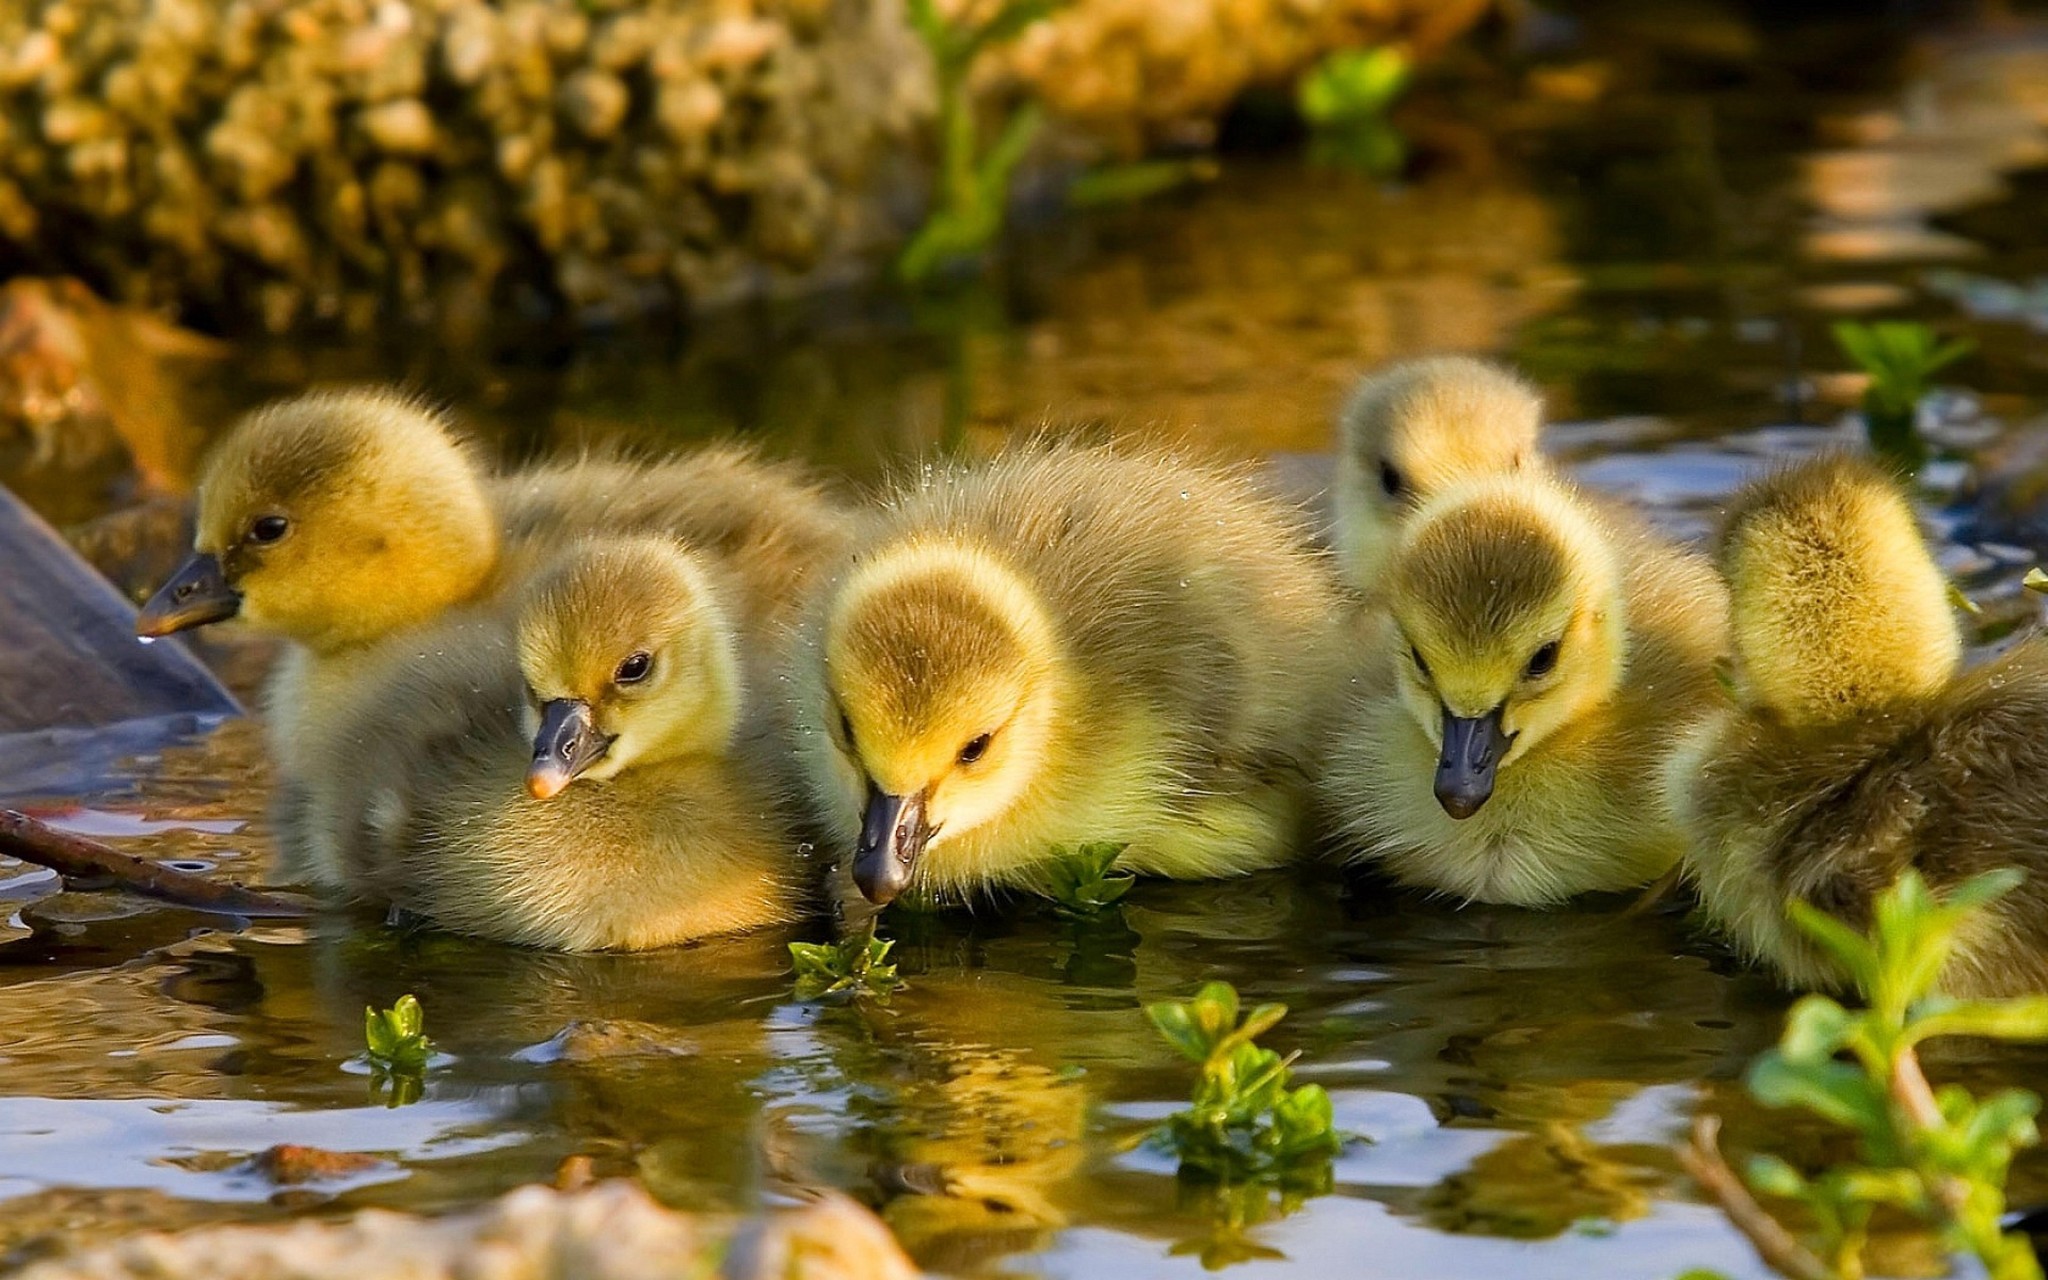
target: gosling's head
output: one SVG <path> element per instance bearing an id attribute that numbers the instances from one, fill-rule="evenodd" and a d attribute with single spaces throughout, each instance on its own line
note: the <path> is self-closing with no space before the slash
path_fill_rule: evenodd
<path id="1" fill-rule="evenodd" d="M 718 590 L 700 558 L 666 538 L 596 538 L 577 545 L 539 575 L 522 596 L 517 623 L 517 652 L 535 714 L 533 759 L 527 778 L 528 792 L 537 799 L 550 799 L 578 778 L 606 780 L 637 764 L 723 753 L 735 734 L 743 697 L 735 634 Z"/>
<path id="2" fill-rule="evenodd" d="M 811 713 L 830 738 L 842 804 L 862 815 L 852 877 L 868 900 L 887 904 L 914 881 L 921 860 L 1016 806 L 1042 777 L 1062 698 L 1063 668 L 1057 637 L 1032 588 L 997 558 L 972 546 L 933 539 L 900 544 L 857 566 L 829 602 L 821 634 L 823 681 Z"/>
<path id="3" fill-rule="evenodd" d="M 1388 575 L 1388 643 L 1396 648 L 1397 679 L 1404 704 L 1439 751 L 1434 792 L 1447 813 L 1462 820 L 1477 812 L 1493 794 L 1497 775 L 1576 717 L 1613 695 L 1624 674 L 1628 647 L 1621 565 L 1609 539 L 1570 489 L 1547 478 L 1524 474 L 1477 481 L 1450 490 L 1417 511 L 1395 551 Z"/>
<path id="4" fill-rule="evenodd" d="M 1459 482 L 1522 469 L 1537 460 L 1537 437 L 1543 414 L 1542 400 L 1532 386 L 1500 366 L 1470 356 L 1439 356 L 1404 362 L 1364 377 L 1341 414 L 1338 486 L 1338 543 L 1353 582 L 1375 583 L 1398 536 L 1401 522 L 1421 503 Z"/>
<path id="5" fill-rule="evenodd" d="M 1731 613 L 1738 693 L 1745 703 L 1793 725 L 1830 724 L 1934 694 L 1948 685 L 1963 660 L 1963 642 L 1945 579 L 1930 555 L 1904 490 L 1892 476 L 1871 462 L 1845 455 L 1825 455 L 1753 481 L 1734 500 L 1719 537 L 1718 558 L 1731 587 Z"/>
<path id="6" fill-rule="evenodd" d="M 313 393 L 267 406 L 242 419 L 212 451 L 201 472 L 194 554 L 143 608 L 136 623 L 139 635 L 158 636 L 235 617 L 323 652 L 346 648 L 427 619 L 476 592 L 495 564 L 498 536 L 471 457 L 436 411 L 395 392 L 371 389 Z"/>

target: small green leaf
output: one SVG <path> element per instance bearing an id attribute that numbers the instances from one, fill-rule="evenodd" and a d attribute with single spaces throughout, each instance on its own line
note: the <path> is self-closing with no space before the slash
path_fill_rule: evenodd
<path id="1" fill-rule="evenodd" d="M 1055 845 L 1048 866 L 1048 885 L 1057 908 L 1064 914 L 1079 916 L 1095 915 L 1114 905 L 1128 892 L 1135 880 L 1131 874 L 1114 871 L 1115 865 L 1126 846 L 1120 843 L 1088 842 L 1071 850 Z"/>
<path id="2" fill-rule="evenodd" d="M 1214 980 L 1200 987 L 1188 1008 L 1206 1044 L 1212 1048 L 1222 1045 L 1226 1036 L 1237 1026 L 1239 1008 L 1238 994 L 1230 984 Z"/>
<path id="3" fill-rule="evenodd" d="M 1208 1058 L 1209 1042 L 1195 1022 L 1186 1003 L 1169 1001 L 1146 1004 L 1145 1013 L 1163 1038 L 1180 1054 L 1192 1061 L 1201 1062 Z"/>
<path id="4" fill-rule="evenodd" d="M 1884 1124 L 1885 1098 L 1856 1067 L 1840 1062 L 1793 1064 L 1775 1049 L 1758 1056 L 1746 1077 L 1751 1094 L 1763 1105 L 1781 1107 L 1800 1106 L 1844 1127 L 1863 1128 Z"/>
<path id="5" fill-rule="evenodd" d="M 1806 1064 L 1831 1060 L 1847 1042 L 1854 1030 L 1856 1019 L 1848 1010 L 1826 996 L 1810 995 L 1801 999 L 1790 1012 L 1779 1042 L 1779 1051 L 1789 1063 Z"/>
<path id="6" fill-rule="evenodd" d="M 391 1010 L 393 1028 L 401 1039 L 414 1039 L 423 1032 L 424 1014 L 422 1006 L 411 993 L 400 997 Z"/>
<path id="7" fill-rule="evenodd" d="M 2030 1090 L 2013 1089 L 2002 1091 L 1977 1106 L 1960 1136 L 1971 1147 L 1981 1147 L 1993 1142 L 2007 1148 L 2030 1147 L 2038 1141 L 2035 1119 L 2041 1109 L 2041 1099 Z"/>
<path id="8" fill-rule="evenodd" d="M 2048 572 L 2044 572 L 2042 568 L 2037 566 L 2029 569 L 2022 581 L 2022 587 L 2037 593 L 2048 594 Z"/>
<path id="9" fill-rule="evenodd" d="M 838 957 L 837 949 L 829 945 L 798 942 L 792 942 L 788 945 L 798 977 L 815 976 L 838 977 L 836 962 Z"/>
<path id="10" fill-rule="evenodd" d="M 1974 912 L 2019 887 L 2025 881 L 2024 873 L 2015 868 L 2003 868 L 1976 875 L 1950 891 L 1943 902 L 1945 906 L 1956 912 Z M 1907 875 L 1919 879 L 1911 871 Z"/>
<path id="11" fill-rule="evenodd" d="M 1342 50 L 1329 55 L 1303 78 L 1297 90 L 1297 107 L 1309 125 L 1320 128 L 1382 116 L 1408 83 L 1409 67 L 1408 56 L 1395 46 L 1385 45 L 1364 49 Z"/>
<path id="12" fill-rule="evenodd" d="M 1872 943 L 1845 924 L 1803 902 L 1789 903 L 1787 909 L 1792 922 L 1836 961 L 1860 989 L 1868 991 L 1877 974 L 1877 952 Z"/>
<path id="13" fill-rule="evenodd" d="M 1745 1168 L 1745 1179 L 1751 1188 L 1759 1194 L 1789 1199 L 1801 1199 L 1809 1192 L 1807 1179 L 1781 1158 L 1766 1154 L 1760 1154 L 1751 1158 Z"/>
<path id="14" fill-rule="evenodd" d="M 1232 1039 L 1254 1040 L 1279 1023 L 1286 1016 L 1287 1008 L 1284 1004 L 1268 1003 L 1257 1006 L 1244 1016 L 1243 1021 L 1232 1034 Z"/>
<path id="15" fill-rule="evenodd" d="M 1947 595 L 1951 605 L 1974 617 L 1981 617 L 1984 613 L 1983 608 L 1954 583 L 1947 583 Z"/>
<path id="16" fill-rule="evenodd" d="M 1914 1040 L 1943 1036 L 1972 1036 L 2013 1041 L 2048 1041 L 2048 995 L 2010 999 L 1960 1002 L 1942 1000 L 1930 1001 L 1919 1010 L 1911 1029 Z"/>
<path id="17" fill-rule="evenodd" d="M 1910 1208 L 1921 1201 L 1925 1192 L 1923 1184 L 1912 1171 L 1904 1169 L 1869 1169 L 1849 1168 L 1834 1172 L 1836 1193 L 1842 1198 L 1870 1205 L 1887 1205 Z"/>

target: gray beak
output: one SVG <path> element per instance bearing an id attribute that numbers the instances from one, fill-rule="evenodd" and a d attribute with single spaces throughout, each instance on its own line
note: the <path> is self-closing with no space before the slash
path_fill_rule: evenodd
<path id="1" fill-rule="evenodd" d="M 1498 707 L 1482 716 L 1470 718 L 1457 717 L 1446 709 L 1443 716 L 1442 750 L 1434 781 L 1434 794 L 1447 814 L 1456 819 L 1466 819 L 1476 813 L 1493 794 L 1497 766 L 1513 739 L 1502 730 L 1502 709 Z"/>
<path id="2" fill-rule="evenodd" d="M 915 862 L 933 833 L 924 820 L 925 793 L 907 797 L 887 795 L 870 781 L 859 841 L 852 869 L 853 879 L 865 898 L 877 905 L 888 905 L 910 884 Z"/>
<path id="3" fill-rule="evenodd" d="M 195 553 L 149 600 L 136 616 L 135 629 L 139 636 L 155 638 L 234 617 L 239 612 L 241 597 L 227 582 L 220 561 L 213 554 Z"/>
<path id="4" fill-rule="evenodd" d="M 580 700 L 555 698 L 541 707 L 541 724 L 535 738 L 533 760 L 527 775 L 527 791 L 536 799 L 549 799 L 558 794 L 586 769 L 604 756 L 611 741 L 597 730 L 590 705 Z"/>

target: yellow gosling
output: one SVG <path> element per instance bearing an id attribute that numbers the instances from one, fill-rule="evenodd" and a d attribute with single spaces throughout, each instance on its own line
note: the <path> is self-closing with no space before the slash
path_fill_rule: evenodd
<path id="1" fill-rule="evenodd" d="M 1536 446 L 1544 405 L 1534 388 L 1498 364 L 1467 356 L 1436 356 L 1398 363 L 1365 376 L 1340 415 L 1338 467 L 1335 494 L 1336 542 L 1348 581 L 1369 595 L 1378 595 L 1381 577 L 1404 520 L 1419 504 L 1462 481 L 1543 465 Z"/>
<path id="2" fill-rule="evenodd" d="M 1658 765 L 1674 732 L 1719 695 L 1712 667 L 1725 641 L 1726 597 L 1709 564 L 1544 475 L 1527 473 L 1472 482 L 1449 490 L 1417 511 L 1388 564 L 1384 637 L 1360 665 L 1326 765 L 1324 795 L 1338 834 L 1355 858 L 1374 862 L 1402 883 L 1465 900 L 1544 907 L 1584 893 L 1637 887 L 1668 870 L 1680 856 L 1681 836 L 1658 790 Z"/>
<path id="3" fill-rule="evenodd" d="M 1964 940 L 1942 982 L 1956 996 L 2048 991 L 2048 648 L 2035 638 L 1968 672 L 1946 582 L 1927 550 L 1906 494 L 1890 476 L 1865 460 L 1832 455 L 1765 477 L 1737 496 L 1720 537 L 1719 558 L 1732 590 L 1736 697 L 1691 732 L 1666 769 L 1667 791 L 1690 839 L 1686 863 L 1706 914 L 1743 952 L 1798 988 L 1836 986 L 1841 977 L 1785 918 L 1787 900 L 1799 899 L 1865 927 L 1876 895 L 1912 866 L 1940 893 L 1981 872 L 2011 865 L 2028 873 L 2024 886 L 1992 907 L 1978 935 Z"/>
<path id="4" fill-rule="evenodd" d="M 641 950 L 792 920 L 800 910 L 800 868 L 757 753 L 741 746 L 744 691 L 728 592 L 710 562 L 669 539 L 595 539 L 576 546 L 531 582 L 510 622 L 468 617 L 429 630 L 414 660 L 388 670 L 326 744 L 310 810 L 343 855 L 348 887 L 360 898 L 403 905 L 456 932 L 562 951 Z"/>
<path id="5" fill-rule="evenodd" d="M 1039 888 L 1053 846 L 1092 841 L 1128 842 L 1123 864 L 1140 873 L 1192 879 L 1237 874 L 1286 862 L 1297 850 L 1305 780 L 1331 681 L 1338 596 L 1298 511 L 1269 496 L 1243 469 L 1197 464 L 1163 452 L 1041 444 L 1014 448 L 980 467 L 931 469 L 887 500 L 852 567 L 830 587 L 807 626 L 794 668 L 799 768 L 832 848 L 851 856 L 853 879 L 869 900 L 969 898 L 1000 886 Z"/>
<path id="6" fill-rule="evenodd" d="M 426 623 L 494 588 L 500 568 L 500 547 L 475 460 L 433 411 L 414 399 L 383 391 L 318 392 L 263 408 L 243 419 L 212 451 L 201 469 L 193 556 L 141 611 L 137 631 L 152 637 L 232 618 L 295 642 L 275 671 L 266 698 L 270 734 L 282 772 L 294 775 L 301 765 L 303 725 L 322 721 L 344 702 L 370 648 L 385 636 Z"/>
<path id="7" fill-rule="evenodd" d="M 669 532 L 715 556 L 735 576 L 738 622 L 765 670 L 809 574 L 841 553 L 847 538 L 846 520 L 815 484 L 790 467 L 761 461 L 743 448 L 711 448 L 653 465 L 598 458 L 548 465 L 505 477 L 490 477 L 442 416 L 418 400 L 381 388 L 312 393 L 259 410 L 239 422 L 211 453 L 201 473 L 194 556 L 141 611 L 137 630 L 152 637 L 231 618 L 293 642 L 272 678 L 265 704 L 276 757 L 288 781 L 303 773 L 303 743 L 345 711 L 353 690 L 393 654 L 384 644 L 459 607 L 491 603 L 559 546 L 580 533 Z"/>

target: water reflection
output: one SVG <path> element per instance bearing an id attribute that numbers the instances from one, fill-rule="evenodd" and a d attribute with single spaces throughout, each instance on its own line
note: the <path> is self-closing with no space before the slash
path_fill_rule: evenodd
<path id="1" fill-rule="evenodd" d="M 878 1207 L 924 1264 L 951 1273 L 1324 1275 L 1374 1268 L 1405 1276 L 1758 1274 L 1746 1251 L 1689 1192 L 1668 1151 L 1696 1105 L 1727 1111 L 1729 1142 L 1818 1154 L 1823 1135 L 1746 1107 L 1734 1080 L 1775 1031 L 1785 1000 L 1673 916 L 1598 903 L 1555 916 L 1423 902 L 1315 871 L 1218 886 L 1143 886 L 1105 919 L 1075 923 L 1029 908 L 886 921 L 909 987 L 885 1001 L 846 1006 L 794 1001 L 781 932 L 652 955 L 561 957 L 490 947 L 347 915 L 226 937 L 197 916 L 51 891 L 47 876 L 0 865 L 0 898 L 17 926 L 0 959 L 11 1024 L 0 1057 L 0 1250 L 46 1233 L 283 1212 L 237 1162 L 276 1140 L 385 1155 L 377 1173 L 315 1189 L 333 1205 L 462 1205 L 587 1155 L 599 1174 L 633 1174 L 678 1206 L 740 1208 L 837 1186 Z M 1813 46 L 1713 28 L 1647 72 L 1624 56 L 1632 40 L 1671 50 L 1675 36 L 1589 24 L 1593 61 L 1491 124 L 1483 163 L 1442 164 L 1403 186 L 1240 159 L 1202 191 L 1025 234 L 1005 278 L 917 310 L 885 297 L 838 297 L 707 321 L 681 345 L 657 339 L 484 366 L 434 351 L 249 350 L 218 397 L 234 403 L 317 379 L 403 376 L 449 400 L 509 458 L 609 438 L 654 445 L 737 431 L 859 479 L 936 446 L 978 447 L 1040 419 L 1203 436 L 1235 449 L 1322 452 L 1330 407 L 1357 368 L 1422 349 L 1499 349 L 1532 369 L 1573 423 L 1548 445 L 1586 480 L 1644 503 L 1673 530 L 1698 534 L 1727 490 L 1768 457 L 1843 439 L 1824 326 L 1840 309 L 1904 305 L 1941 317 L 1958 278 L 1922 291 L 1926 237 L 1991 245 L 1985 277 L 2024 280 L 2048 244 L 2009 165 L 2039 158 L 2030 42 L 1933 48 L 1919 89 L 1894 83 L 1891 57 L 1856 58 L 1848 83 L 1802 80 Z M 1371 1136 L 1334 1162 L 1332 1194 L 1306 1200 L 1194 1189 L 1138 1137 L 1187 1095 L 1186 1068 L 1152 1037 L 1139 1009 L 1214 976 L 1293 1009 L 1271 1040 L 1332 1093 L 1341 1126 Z M 244 722 L 117 766 L 61 761 L 9 800 L 154 854 L 201 859 L 259 881 L 268 856 L 261 738 Z M 415 991 L 445 1054 L 417 1105 L 386 1111 L 359 1072 L 361 1010 Z M 1967 491 L 1968 459 L 2047 389 L 2017 325 L 1969 370 L 1989 393 L 1943 418 L 1950 493 Z M 2013 600 L 2025 560 L 1971 541 L 1947 552 L 1973 594 Z M 2038 1079 L 2048 1054 L 1959 1052 L 1938 1069 L 1980 1085 Z M 109 505 L 104 476 L 28 497 L 71 518 Z M 2037 1161 L 2018 1170 L 2021 1199 L 2045 1185 Z"/>

